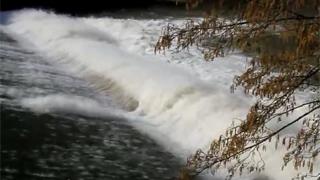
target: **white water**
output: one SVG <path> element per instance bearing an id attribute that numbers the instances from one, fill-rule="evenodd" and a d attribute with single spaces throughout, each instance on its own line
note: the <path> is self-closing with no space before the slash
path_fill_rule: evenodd
<path id="1" fill-rule="evenodd" d="M 91 117 L 100 117 L 107 118 L 111 116 L 119 116 L 119 113 L 109 107 L 107 107 L 103 104 L 99 103 L 96 101 L 88 98 L 77 96 L 68 95 L 60 94 L 53 94 L 51 95 L 34 97 L 34 98 L 21 98 L 21 104 L 25 107 L 29 108 L 33 111 L 39 113 L 68 113 L 68 114 L 72 113 L 80 115 L 83 115 Z"/>
<path id="2" fill-rule="evenodd" d="M 152 46 L 162 26 L 166 24 L 169 20 L 132 20 L 105 18 L 75 18 L 34 10 L 24 10 L 10 13 L 7 24 L 3 27 L 7 32 L 18 38 L 22 44 L 44 56 L 52 62 L 64 67 L 68 71 L 88 80 L 100 87 L 111 82 L 116 88 L 110 88 L 116 95 L 120 90 L 122 101 L 135 101 L 139 103 L 134 111 L 128 113 L 131 119 L 139 119 L 139 123 L 132 122 L 139 128 L 153 137 L 170 150 L 177 153 L 184 158 L 199 148 L 204 148 L 208 146 L 213 138 L 224 132 L 225 128 L 229 126 L 234 119 L 244 117 L 253 98 L 247 97 L 240 93 L 230 94 L 229 86 L 233 76 L 241 71 L 245 66 L 244 57 L 233 55 L 210 64 L 200 61 L 201 55 L 195 50 L 185 54 L 175 54 L 167 56 L 154 56 Z M 69 98 L 50 96 L 51 97 L 38 98 L 23 100 L 22 104 L 37 111 L 44 111 L 60 107 L 64 109 L 71 106 L 75 106 L 77 111 L 90 111 L 98 114 L 105 110 L 99 105 L 89 100 L 85 100 L 74 97 Z M 282 162 L 280 152 L 268 152 L 264 157 L 267 164 L 266 173 L 269 177 L 277 180 L 289 179 L 297 173 L 290 168 L 284 171 L 280 170 Z M 80 101 L 88 104 L 82 106 L 77 106 Z M 55 103 L 54 107 L 51 103 Z"/>

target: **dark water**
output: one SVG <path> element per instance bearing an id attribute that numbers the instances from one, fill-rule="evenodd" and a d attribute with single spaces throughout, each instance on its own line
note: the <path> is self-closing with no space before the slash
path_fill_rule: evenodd
<path id="1" fill-rule="evenodd" d="M 35 113 L 20 105 L 20 99 L 56 93 L 62 93 L 67 96 L 75 95 L 101 101 L 113 103 L 111 98 L 97 92 L 85 81 L 75 77 L 51 64 L 35 53 L 22 49 L 19 44 L 1 31 L 0 62 L 0 78 L 1 82 L 0 91 L 1 113 L 1 179 L 95 179 L 174 179 L 181 165 L 178 159 L 161 147 L 148 137 L 129 125 L 128 120 L 112 116 L 97 117 L 65 111 L 42 114 Z"/>

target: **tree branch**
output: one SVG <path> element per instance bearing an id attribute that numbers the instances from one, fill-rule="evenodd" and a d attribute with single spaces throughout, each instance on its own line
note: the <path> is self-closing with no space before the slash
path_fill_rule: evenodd
<path id="1" fill-rule="evenodd" d="M 318 109 L 320 109 L 320 106 L 316 106 L 316 107 L 303 114 L 296 119 L 270 134 L 270 135 L 254 144 L 247 147 L 246 147 L 240 151 L 229 156 L 221 159 L 219 159 L 208 165 L 207 165 L 201 169 L 202 170 L 196 172 L 194 175 L 195 176 L 199 174 L 204 171 L 204 170 L 209 168 L 215 164 L 232 158 L 238 156 L 238 155 L 243 153 L 250 149 L 254 148 L 268 140 L 272 137 L 276 135 L 280 132 L 297 122 L 304 118 L 306 116 L 310 114 L 314 111 Z"/>

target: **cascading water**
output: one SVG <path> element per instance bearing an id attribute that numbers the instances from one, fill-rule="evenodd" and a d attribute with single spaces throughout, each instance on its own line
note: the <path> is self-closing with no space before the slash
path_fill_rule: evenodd
<path id="1" fill-rule="evenodd" d="M 212 139 L 222 133 L 237 118 L 244 118 L 253 98 L 246 96 L 239 92 L 230 95 L 229 86 L 234 75 L 240 73 L 245 67 L 245 58 L 240 55 L 230 55 L 228 60 L 219 59 L 212 64 L 202 62 L 200 53 L 194 50 L 184 53 L 167 55 L 153 55 L 152 45 L 159 34 L 161 27 L 170 21 L 180 23 L 184 20 L 172 19 L 143 20 L 125 19 L 116 19 L 108 17 L 98 18 L 75 18 L 38 10 L 22 10 L 6 14 L 6 20 L 1 28 L 4 32 L 17 39 L 21 46 L 30 50 L 45 58 L 51 63 L 76 77 L 87 81 L 93 89 L 102 94 L 106 93 L 117 106 L 107 105 L 89 98 L 52 94 L 19 99 L 20 104 L 38 113 L 54 111 L 73 111 L 79 114 L 90 114 L 94 117 L 116 116 L 126 118 L 134 127 L 147 134 L 168 150 L 176 154 L 179 158 L 184 159 L 198 148 L 207 148 Z M 266 169 L 266 173 L 270 178 L 281 179 L 289 177 L 293 174 L 292 170 L 281 171 L 281 159 L 273 158 L 281 154 L 267 152 L 264 159 L 269 165 Z M 240 177 L 241 178 L 252 179 L 256 175 Z"/>

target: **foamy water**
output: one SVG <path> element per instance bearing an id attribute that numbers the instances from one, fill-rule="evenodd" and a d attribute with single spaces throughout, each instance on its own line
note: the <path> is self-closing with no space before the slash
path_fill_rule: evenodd
<path id="1" fill-rule="evenodd" d="M 102 18 L 75 18 L 37 10 L 25 10 L 9 13 L 6 24 L 2 27 L 6 32 L 17 38 L 22 45 L 29 48 L 48 59 L 53 63 L 69 72 L 89 81 L 99 90 L 115 94 L 114 98 L 128 108 L 126 112 L 114 110 L 93 100 L 72 96 L 67 97 L 58 94 L 41 97 L 22 99 L 21 104 L 37 112 L 46 112 L 67 110 L 100 116 L 106 116 L 111 114 L 125 116 L 132 120 L 132 124 L 152 137 L 165 147 L 175 153 L 181 158 L 185 158 L 199 148 L 206 148 L 214 137 L 218 137 L 231 123 L 236 118 L 244 118 L 248 108 L 253 101 L 252 97 L 246 96 L 240 92 L 231 95 L 229 89 L 233 76 L 242 72 L 245 67 L 245 57 L 238 55 L 230 55 L 225 58 L 221 58 L 210 64 L 201 60 L 201 54 L 193 48 L 190 52 L 166 55 L 153 55 L 153 46 L 160 32 L 162 26 L 169 22 L 180 23 L 184 20 L 170 20 L 166 19 L 154 20 L 145 20 Z M 282 149 L 277 152 L 269 151 L 263 155 L 267 165 L 265 174 L 269 177 L 275 179 L 289 179 L 297 173 L 290 168 L 281 171 L 282 162 L 281 158 Z M 252 179 L 256 175 L 249 175 L 245 179 Z"/>

